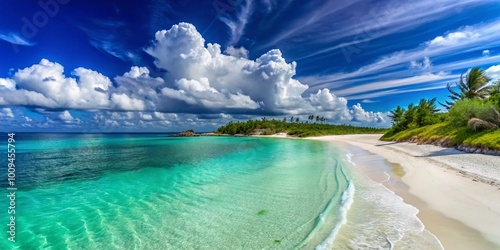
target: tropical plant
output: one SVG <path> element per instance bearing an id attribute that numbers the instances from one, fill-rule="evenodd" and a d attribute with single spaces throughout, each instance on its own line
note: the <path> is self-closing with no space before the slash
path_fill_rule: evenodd
<path id="1" fill-rule="evenodd" d="M 389 112 L 392 114 L 388 115 L 392 120 L 392 123 L 393 125 L 398 124 L 402 120 L 405 110 L 405 109 L 400 106 L 398 106 L 393 110 Z"/>
<path id="2" fill-rule="evenodd" d="M 452 125 L 459 127 L 466 126 L 469 120 L 473 118 L 478 118 L 484 120 L 490 115 L 492 105 L 488 101 L 476 99 L 464 99 L 462 100 L 458 100 L 452 107 L 449 111 L 449 119 Z"/>
<path id="3" fill-rule="evenodd" d="M 465 77 L 461 74 L 459 83 L 455 85 L 458 87 L 459 91 L 453 90 L 451 84 L 448 84 L 447 87 L 451 95 L 448 96 L 453 100 L 449 101 L 445 101 L 445 104 L 439 103 L 448 109 L 450 109 L 456 101 L 464 99 L 472 99 L 476 98 L 483 99 L 490 95 L 491 86 L 487 86 L 487 84 L 490 80 L 486 75 L 483 70 L 477 67 L 473 67 Z"/>
<path id="4" fill-rule="evenodd" d="M 425 99 L 425 98 L 420 100 L 419 104 L 417 107 L 415 121 L 417 127 L 420 127 L 434 124 L 438 122 L 438 118 L 435 114 L 439 111 L 436 107 L 436 98 L 430 99 Z"/>

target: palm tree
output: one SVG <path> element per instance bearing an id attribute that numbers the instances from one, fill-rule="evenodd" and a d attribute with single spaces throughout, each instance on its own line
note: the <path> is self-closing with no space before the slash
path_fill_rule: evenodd
<path id="1" fill-rule="evenodd" d="M 456 84 L 459 89 L 459 92 L 453 90 L 450 84 L 446 85 L 451 95 L 449 96 L 453 101 L 446 101 L 445 104 L 439 103 L 448 109 L 452 107 L 455 101 L 467 98 L 473 99 L 474 98 L 484 99 L 488 96 L 491 88 L 491 86 L 487 86 L 487 83 L 491 80 L 485 75 L 484 71 L 477 67 L 473 67 L 469 72 L 464 79 L 463 72 L 460 77 L 460 83 Z"/>

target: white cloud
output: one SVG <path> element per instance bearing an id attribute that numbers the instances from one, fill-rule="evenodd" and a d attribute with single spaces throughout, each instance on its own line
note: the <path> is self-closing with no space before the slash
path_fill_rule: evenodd
<path id="1" fill-rule="evenodd" d="M 154 117 L 159 120 L 174 120 L 178 120 L 178 115 L 174 113 L 168 113 L 154 112 Z"/>
<path id="2" fill-rule="evenodd" d="M 168 30 L 156 32 L 156 43 L 145 51 L 156 58 L 155 65 L 169 72 L 165 79 L 174 81 L 174 86 L 162 88 L 162 94 L 171 99 L 180 100 L 191 105 L 214 109 L 221 108 L 228 108 L 256 110 L 260 108 L 270 112 L 295 114 L 315 110 L 310 100 L 301 96 L 309 87 L 293 78 L 297 66 L 295 62 L 287 63 L 279 50 L 271 50 L 255 60 L 227 55 L 221 53 L 220 44 L 209 44 L 205 45 L 205 41 L 193 25 L 186 23 L 181 23 Z M 322 110 L 329 110 L 328 106 L 318 108 Z"/>
<path id="3" fill-rule="evenodd" d="M 250 99 L 250 97 L 239 93 L 233 94 L 229 93 L 225 95 L 210 86 L 209 80 L 206 78 L 201 78 L 199 81 L 195 80 L 188 80 L 184 78 L 176 81 L 176 86 L 180 89 L 178 90 L 167 88 L 162 88 L 162 94 L 170 98 L 181 100 L 192 105 L 199 105 L 211 109 L 215 109 L 228 108 L 233 109 L 237 108 L 244 109 L 256 109 L 260 107 L 257 103 Z"/>
<path id="4" fill-rule="evenodd" d="M 76 118 L 72 117 L 72 116 L 70 112 L 66 110 L 67 111 L 65 111 L 58 115 L 59 119 L 63 120 L 64 121 L 72 121 Z"/>
<path id="5" fill-rule="evenodd" d="M 452 15 L 458 15 L 457 11 L 486 4 L 495 0 L 478 1 L 474 0 L 442 0 L 438 1 L 380 1 L 377 5 L 370 8 L 364 8 L 362 1 L 323 1 L 311 11 L 299 11 L 287 21 L 285 26 L 277 30 L 272 27 L 260 26 L 265 31 L 272 31 L 271 40 L 267 43 L 259 45 L 259 49 L 288 44 L 297 40 L 303 44 L 308 42 L 315 45 L 321 43 L 325 45 L 324 52 L 332 51 L 339 48 L 338 45 L 348 41 L 342 47 L 366 43 L 384 36 L 412 31 L 417 27 L 440 20 L 444 19 Z M 280 9 L 286 10 L 286 6 L 280 2 Z M 303 37 L 315 37 L 304 42 Z M 354 13 L 346 18 L 344 13 Z M 311 56 L 318 55 L 311 52 Z"/>
<path id="6" fill-rule="evenodd" d="M 311 104 L 319 109 L 323 109 L 327 111 L 331 111 L 340 110 L 342 111 L 346 109 L 347 105 L 347 101 L 346 99 L 341 97 L 339 98 L 337 97 L 327 89 L 322 89 L 324 90 L 320 90 L 315 94 L 311 94 L 309 98 Z"/>
<path id="7" fill-rule="evenodd" d="M 489 50 L 483 50 L 482 53 L 483 56 L 489 56 L 491 51 Z"/>
<path id="8" fill-rule="evenodd" d="M 415 60 L 410 62 L 410 68 L 414 68 L 424 70 L 430 69 L 432 67 L 432 63 L 429 58 L 430 57 L 424 57 L 424 59 L 420 62 L 419 62 Z"/>
<path id="9" fill-rule="evenodd" d="M 14 90 L 16 86 L 16 84 L 14 80 L 6 78 L 0 78 L 0 90 L 2 87 L 12 90 Z"/>
<path id="10" fill-rule="evenodd" d="M 94 19 L 89 27 L 80 26 L 80 29 L 85 32 L 89 39 L 90 44 L 100 51 L 108 54 L 118 58 L 124 61 L 130 61 L 135 62 L 140 60 L 140 56 L 136 54 L 133 50 L 124 46 L 124 43 L 119 43 L 120 40 L 129 38 L 131 36 L 130 32 L 126 28 L 126 22 L 109 19 L 105 20 L 100 20 Z"/>
<path id="11" fill-rule="evenodd" d="M 390 120 L 385 113 L 377 112 L 375 113 L 371 111 L 365 111 L 361 106 L 361 104 L 357 103 L 358 104 L 352 106 L 352 108 L 350 112 L 353 117 L 353 121 L 361 122 L 366 123 L 388 123 Z"/>
<path id="12" fill-rule="evenodd" d="M 34 46 L 36 43 L 31 42 L 25 38 L 15 33 L 8 33 L 6 34 L 0 34 L 0 40 L 3 40 L 12 44 L 24 46 Z"/>
<path id="13" fill-rule="evenodd" d="M 139 99 L 131 98 L 125 94 L 121 94 L 113 93 L 111 97 L 111 99 L 115 105 L 116 108 L 120 110 L 144 110 L 145 105 L 143 101 Z"/>
<path id="14" fill-rule="evenodd" d="M 480 34 L 473 31 L 474 30 L 468 29 L 467 28 L 462 31 L 458 31 L 449 33 L 443 36 L 439 36 L 428 42 L 428 46 L 430 47 L 437 46 L 455 46 L 459 44 L 464 41 L 470 40 L 474 40 L 480 36 Z"/>
<path id="15" fill-rule="evenodd" d="M 381 97 L 386 94 L 379 92 L 382 90 L 392 89 L 396 89 L 414 86 L 421 86 L 424 84 L 428 84 L 441 83 L 456 79 L 458 78 L 458 75 L 444 75 L 440 73 L 435 74 L 429 73 L 426 74 L 405 78 L 389 80 L 385 80 L 370 82 L 369 83 L 351 87 L 340 89 L 337 93 L 344 96 L 349 96 L 353 99 L 353 96 L 358 96 L 355 98 L 368 98 Z M 358 95 L 376 91 L 381 95 L 376 95 L 369 97 L 359 97 Z M 441 87 L 445 87 L 447 84 L 441 84 Z M 413 91 L 418 91 L 416 87 Z"/>
<path id="16" fill-rule="evenodd" d="M 140 117 L 144 120 L 153 120 L 153 118 L 151 114 L 142 114 L 142 117 Z"/>
<path id="17" fill-rule="evenodd" d="M 23 116 L 23 117 L 27 123 L 30 123 L 34 121 L 29 117 L 27 116 Z"/>
<path id="18" fill-rule="evenodd" d="M 490 78 L 494 80 L 500 79 L 500 65 L 494 65 L 496 66 L 492 66 L 485 70 L 485 74 Z"/>
<path id="19" fill-rule="evenodd" d="M 192 24 L 181 23 L 168 30 L 157 31 L 153 45 L 145 51 L 155 58 L 155 65 L 167 73 L 159 77 L 152 77 L 148 68 L 135 66 L 121 76 L 114 77 L 115 84 L 107 77 L 91 69 L 77 68 L 72 73 L 73 77 L 65 77 L 63 65 L 43 59 L 39 63 L 18 71 L 14 74 L 13 79 L 2 79 L 0 83 L 7 89 L 0 92 L 0 105 L 34 106 L 45 109 L 99 110 L 122 111 L 142 111 L 134 112 L 111 113 L 103 117 L 95 116 L 96 121 L 103 126 L 127 126 L 132 123 L 143 126 L 171 124 L 173 119 L 171 113 L 212 114 L 239 114 L 243 113 L 260 114 L 290 114 L 297 115 L 315 113 L 329 118 L 332 122 L 339 121 L 348 122 L 352 117 L 347 106 L 347 100 L 334 94 L 328 89 L 321 89 L 305 98 L 305 92 L 309 87 L 294 78 L 297 66 L 295 62 L 287 63 L 280 50 L 272 50 L 253 60 L 247 59 L 248 51 L 242 48 L 229 47 L 224 55 L 219 44 L 205 44 L 205 40 Z M 72 117 L 68 110 L 58 116 L 61 121 L 68 121 Z M 190 117 L 192 122 L 196 122 L 196 118 Z"/>
<path id="20" fill-rule="evenodd" d="M 149 70 L 145 67 L 141 67 L 133 66 L 129 72 L 124 73 L 124 75 L 125 77 L 136 78 L 143 76 L 148 76 L 149 74 Z"/>
<path id="21" fill-rule="evenodd" d="M 232 46 L 228 46 L 224 52 L 225 54 L 238 58 L 248 58 L 249 52 L 248 50 L 243 47 L 237 48 L 236 48 Z"/>
<path id="22" fill-rule="evenodd" d="M 64 110 L 66 111 L 61 112 L 57 117 L 61 122 L 67 125 L 75 125 L 80 124 L 83 122 L 78 118 L 73 117 L 69 111 L 68 110 Z M 53 122 L 56 122 L 54 121 L 50 120 Z"/>
<path id="23" fill-rule="evenodd" d="M 43 58 L 39 63 L 23 69 L 19 70 L 14 74 L 13 79 L 0 79 L 0 84 L 8 89 L 0 93 L 0 105 L 23 105 L 47 108 L 95 109 L 111 109 L 140 110 L 144 109 L 143 101 L 128 96 L 124 93 L 111 93 L 116 91 L 110 79 L 98 72 L 80 67 L 74 70 L 72 74 L 75 78 L 65 76 L 63 66 L 59 64 Z"/>
<path id="24" fill-rule="evenodd" d="M 428 41 L 413 49 L 399 51 L 383 56 L 373 63 L 364 66 L 352 72 L 313 76 L 301 77 L 300 81 L 306 83 L 315 91 L 320 88 L 328 87 L 338 95 L 343 96 L 350 100 L 357 98 L 373 98 L 393 94 L 400 93 L 399 87 L 406 85 L 429 84 L 437 84 L 444 88 L 447 84 L 440 84 L 446 81 L 459 79 L 451 75 L 444 77 L 440 72 L 450 72 L 463 70 L 474 65 L 480 66 L 485 64 L 498 63 L 500 56 L 496 55 L 492 56 L 471 58 L 466 56 L 461 60 L 456 60 L 457 56 L 465 53 L 481 51 L 487 48 L 497 46 L 497 42 L 500 38 L 500 33 L 496 32 L 500 27 L 500 20 L 489 23 L 483 23 L 449 32 Z M 430 60 L 424 59 L 438 57 L 441 62 L 449 58 L 454 59 L 447 63 L 433 65 Z M 415 72 L 407 69 L 410 60 L 410 68 L 425 69 L 426 73 L 415 77 Z M 418 88 L 406 89 L 405 92 L 416 92 L 433 86 L 419 86 Z M 381 94 L 366 93 L 366 86 L 371 91 L 376 91 Z M 398 86 L 393 83 L 399 81 L 404 85 Z M 389 87 L 394 89 L 390 92 L 386 91 Z M 345 86 L 357 86 L 349 88 Z"/>
<path id="25" fill-rule="evenodd" d="M 8 117 L 13 118 L 15 117 L 11 109 L 9 108 L 2 108 L 0 114 L 0 116 L 4 116 Z"/>
<path id="26" fill-rule="evenodd" d="M 247 24 L 253 12 L 252 0 L 244 0 L 244 4 L 239 5 L 235 7 L 241 7 L 236 13 L 234 18 L 232 18 L 227 14 L 219 17 L 222 22 L 226 24 L 229 29 L 231 33 L 231 38 L 229 42 L 230 45 L 237 43 L 240 39 L 244 33 Z"/>
<path id="27" fill-rule="evenodd" d="M 108 96 L 106 92 L 112 84 L 108 78 L 97 72 L 79 67 L 72 72 L 78 78 L 78 82 L 75 78 L 66 78 L 63 73 L 64 69 L 62 65 L 42 59 L 39 64 L 17 71 L 14 75 L 13 79 L 16 83 L 17 89 L 11 88 L 6 91 L 0 92 L 0 105 L 25 105 L 52 108 L 74 108 L 79 109 L 106 108 L 109 104 Z"/>

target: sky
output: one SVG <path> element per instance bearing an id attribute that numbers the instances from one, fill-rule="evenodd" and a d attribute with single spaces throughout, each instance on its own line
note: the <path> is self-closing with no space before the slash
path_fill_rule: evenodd
<path id="1" fill-rule="evenodd" d="M 389 111 L 400 105 L 406 106 L 423 98 L 434 98 L 443 103 L 448 97 L 447 84 L 453 84 L 472 67 L 481 67 L 493 81 L 500 78 L 500 0 L 371 1 L 367 0 L 196 0 L 93 1 L 73 0 L 7 0 L 0 3 L 0 132 L 172 132 L 190 129 L 207 132 L 230 121 L 266 118 L 300 117 L 303 121 L 311 114 L 326 117 L 329 123 L 379 127 L 390 127 Z"/>

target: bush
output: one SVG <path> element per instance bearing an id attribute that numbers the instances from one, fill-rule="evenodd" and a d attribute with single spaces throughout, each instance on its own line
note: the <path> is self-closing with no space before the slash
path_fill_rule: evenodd
<path id="1" fill-rule="evenodd" d="M 457 127 L 466 126 L 468 122 L 471 118 L 478 118 L 482 120 L 488 120 L 491 114 L 492 110 L 492 103 L 488 101 L 476 99 L 464 99 L 456 102 L 449 111 L 449 118 L 451 123 Z"/>
<path id="2" fill-rule="evenodd" d="M 496 106 L 496 108 L 500 110 L 500 92 L 498 93 L 496 93 L 490 96 L 489 99 L 490 100 L 492 104 Z"/>

